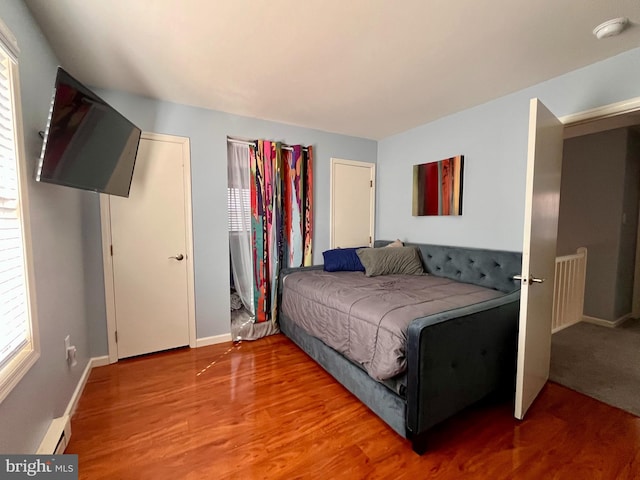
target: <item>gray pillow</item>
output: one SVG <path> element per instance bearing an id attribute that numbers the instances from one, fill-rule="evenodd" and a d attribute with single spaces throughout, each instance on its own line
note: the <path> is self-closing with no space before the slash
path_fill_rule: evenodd
<path id="1" fill-rule="evenodd" d="M 424 271 L 419 251 L 417 247 L 412 246 L 410 247 L 382 248 L 365 248 L 357 250 L 357 254 L 361 262 L 365 268 L 365 275 L 369 277 L 382 275 L 395 274 L 423 275 Z"/>
<path id="2" fill-rule="evenodd" d="M 401 240 L 397 239 L 396 240 L 388 244 L 381 248 L 390 248 L 403 247 L 404 245 L 404 244 Z"/>

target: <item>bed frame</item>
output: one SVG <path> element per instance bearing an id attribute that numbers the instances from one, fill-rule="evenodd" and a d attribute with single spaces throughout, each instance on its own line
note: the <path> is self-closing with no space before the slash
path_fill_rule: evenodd
<path id="1" fill-rule="evenodd" d="M 426 434 L 430 428 L 469 406 L 499 391 L 514 392 L 520 291 L 519 282 L 513 282 L 513 276 L 521 272 L 521 253 L 513 252 L 407 243 L 419 247 L 426 271 L 430 274 L 496 289 L 506 293 L 502 297 L 416 319 L 408 327 L 407 350 L 406 395 L 402 395 L 370 377 L 363 369 L 303 330 L 284 314 L 278 315 L 281 331 L 295 343 L 399 434 L 411 441 L 414 450 L 421 455 L 426 449 Z M 286 275 L 295 271 L 324 268 L 320 266 L 282 270 L 280 289 Z M 388 241 L 376 241 L 375 247 L 384 246 Z"/>

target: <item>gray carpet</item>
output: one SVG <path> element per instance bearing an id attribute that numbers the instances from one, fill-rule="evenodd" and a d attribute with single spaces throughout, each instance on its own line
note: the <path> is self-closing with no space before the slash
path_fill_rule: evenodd
<path id="1" fill-rule="evenodd" d="M 626 321 L 620 328 L 609 328 L 581 322 L 552 335 L 550 380 L 634 414 L 640 417 L 640 319 Z"/>

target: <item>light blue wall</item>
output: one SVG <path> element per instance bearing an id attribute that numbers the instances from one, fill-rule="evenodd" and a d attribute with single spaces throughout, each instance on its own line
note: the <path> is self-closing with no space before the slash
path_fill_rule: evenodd
<path id="1" fill-rule="evenodd" d="M 227 215 L 227 160 L 226 139 L 227 135 L 255 139 L 261 138 L 314 146 L 314 263 L 322 263 L 322 251 L 329 248 L 329 169 L 331 157 L 372 162 L 377 160 L 377 141 L 340 135 L 262 120 L 238 116 L 215 111 L 155 100 L 118 92 L 95 89 L 96 93 L 145 131 L 189 137 L 191 150 L 193 218 L 197 338 L 230 333 L 229 302 L 229 281 Z M 106 338 L 102 346 L 95 343 L 94 354 L 106 354 Z M 96 202 L 94 221 L 98 222 L 98 206 Z M 97 325 L 91 331 L 101 330 L 103 324 Z M 103 319 L 95 316 L 96 323 Z"/>
<path id="2" fill-rule="evenodd" d="M 452 115 L 382 140 L 378 145 L 378 173 L 376 237 L 382 239 L 401 239 L 419 242 L 500 249 L 520 251 L 522 247 L 524 216 L 524 193 L 527 147 L 529 98 L 538 97 L 558 117 L 640 96 L 640 49 L 636 49 L 479 106 Z M 463 203 L 463 215 L 459 217 L 411 217 L 412 165 L 437 160 L 459 154 L 465 155 Z M 473 82 L 473 74 L 469 72 L 469 82 Z"/>
<path id="3" fill-rule="evenodd" d="M 95 256 L 92 250 L 95 246 L 83 242 L 83 209 L 95 195 L 72 189 L 36 183 L 30 178 L 27 193 L 30 203 L 37 304 L 41 350 L 40 359 L 0 405 L 0 453 L 34 453 L 52 419 L 63 414 L 90 356 L 86 316 L 91 313 L 85 300 L 86 264 L 83 260 Z M 27 169 L 32 172 L 42 144 L 37 132 L 45 127 L 58 61 L 21 0 L 0 2 L 0 17 L 17 37 L 21 51 L 19 62 Z M 78 366 L 69 369 L 65 359 L 64 338 L 68 333 L 78 349 Z"/>

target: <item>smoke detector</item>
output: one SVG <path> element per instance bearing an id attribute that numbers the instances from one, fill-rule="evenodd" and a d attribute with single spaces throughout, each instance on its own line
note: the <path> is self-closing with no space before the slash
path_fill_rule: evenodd
<path id="1" fill-rule="evenodd" d="M 614 36 L 618 35 L 624 30 L 628 23 L 628 18 L 624 17 L 621 17 L 609 20 L 601 24 L 594 28 L 593 33 L 598 39 Z"/>

